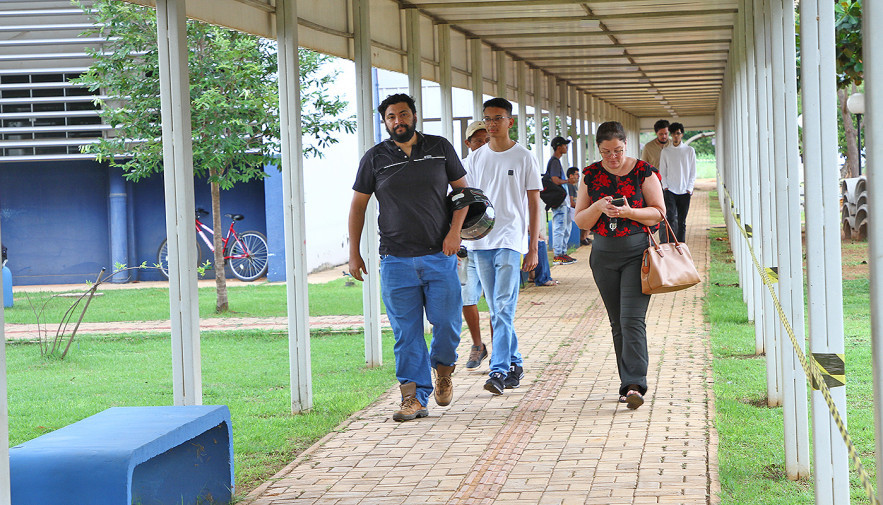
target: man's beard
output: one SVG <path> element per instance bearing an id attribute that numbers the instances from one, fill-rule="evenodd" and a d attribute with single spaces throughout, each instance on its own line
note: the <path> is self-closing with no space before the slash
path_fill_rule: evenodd
<path id="1" fill-rule="evenodd" d="M 396 130 L 400 126 L 404 126 L 405 130 L 401 133 L 395 133 L 395 130 L 390 130 L 387 126 L 387 130 L 391 138 L 396 142 L 403 143 L 409 141 L 415 133 L 416 121 L 409 125 L 400 125 L 396 126 Z"/>

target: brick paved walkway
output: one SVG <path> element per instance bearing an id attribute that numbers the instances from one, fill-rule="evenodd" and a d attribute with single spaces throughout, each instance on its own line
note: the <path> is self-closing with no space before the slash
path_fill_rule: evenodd
<path id="1" fill-rule="evenodd" d="M 428 418 L 398 424 L 390 419 L 400 399 L 397 386 L 309 449 L 244 500 L 251 505 L 440 504 L 704 504 L 717 503 L 717 437 L 714 429 L 711 364 L 707 327 L 702 314 L 703 285 L 685 291 L 652 297 L 647 319 L 650 360 L 648 402 L 635 412 L 618 403 L 616 368 L 607 317 L 588 269 L 588 247 L 575 252 L 578 264 L 553 267 L 553 274 L 562 284 L 549 288 L 528 287 L 520 296 L 516 324 L 527 373 L 521 387 L 494 398 L 482 388 L 487 373 L 460 369 L 454 374 L 455 403 L 442 408 L 430 401 Z M 706 277 L 708 258 L 708 192 L 696 191 L 692 201 L 687 241 L 701 274 Z M 469 338 L 464 338 L 460 348 L 461 362 L 468 353 Z"/>

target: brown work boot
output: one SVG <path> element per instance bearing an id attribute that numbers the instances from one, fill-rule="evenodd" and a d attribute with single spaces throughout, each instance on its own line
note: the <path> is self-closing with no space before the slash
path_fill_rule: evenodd
<path id="1" fill-rule="evenodd" d="M 411 420 L 428 416 L 428 411 L 425 406 L 420 404 L 416 397 L 416 388 L 417 386 L 415 382 L 409 382 L 404 384 L 400 384 L 400 388 L 402 396 L 401 410 L 396 411 L 393 415 L 393 420 L 399 422 Z"/>
<path id="2" fill-rule="evenodd" d="M 436 375 L 434 396 L 438 406 L 446 406 L 451 403 L 453 396 L 453 388 L 451 376 L 454 371 L 456 365 L 451 366 L 437 365 L 434 370 Z"/>

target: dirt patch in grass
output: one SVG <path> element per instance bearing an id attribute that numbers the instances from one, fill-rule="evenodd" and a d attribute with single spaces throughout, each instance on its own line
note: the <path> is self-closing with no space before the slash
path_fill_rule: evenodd
<path id="1" fill-rule="evenodd" d="M 781 480 L 786 479 L 787 475 L 782 464 L 772 464 L 764 467 L 762 471 L 763 477 L 770 480 Z"/>
<path id="2" fill-rule="evenodd" d="M 753 406 L 759 408 L 769 408 L 766 397 L 754 396 L 755 397 L 741 398 L 739 401 L 742 403 Z"/>
<path id="3" fill-rule="evenodd" d="M 859 241 L 845 240 L 841 242 L 842 260 L 842 275 L 844 280 L 860 279 L 869 277 L 868 250 L 868 245 L 867 241 Z"/>

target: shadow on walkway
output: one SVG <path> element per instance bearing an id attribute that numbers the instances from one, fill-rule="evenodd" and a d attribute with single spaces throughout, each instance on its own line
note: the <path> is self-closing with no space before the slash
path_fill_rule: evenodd
<path id="1" fill-rule="evenodd" d="M 246 498 L 245 503 L 256 505 L 309 504 L 597 504 L 705 504 L 717 502 L 718 482 L 709 329 L 702 312 L 705 282 L 688 290 L 652 297 L 647 319 L 650 360 L 648 402 L 634 412 L 617 402 L 618 381 L 609 325 L 588 265 L 589 247 L 582 247 L 574 255 L 579 263 L 553 267 L 552 275 L 562 283 L 554 288 L 527 287 L 520 296 L 516 324 L 526 374 L 521 387 L 494 398 L 482 388 L 487 371 L 468 372 L 462 367 L 471 342 L 466 334 L 460 345 L 461 367 L 454 375 L 455 399 L 449 407 L 437 407 L 431 399 L 428 418 L 398 424 L 390 419 L 400 400 L 396 386 L 369 407 L 355 414 L 336 431 L 322 439 Z M 714 186 L 707 183 L 693 195 L 687 241 L 701 275 L 707 280 L 708 258 L 708 190 Z"/>

